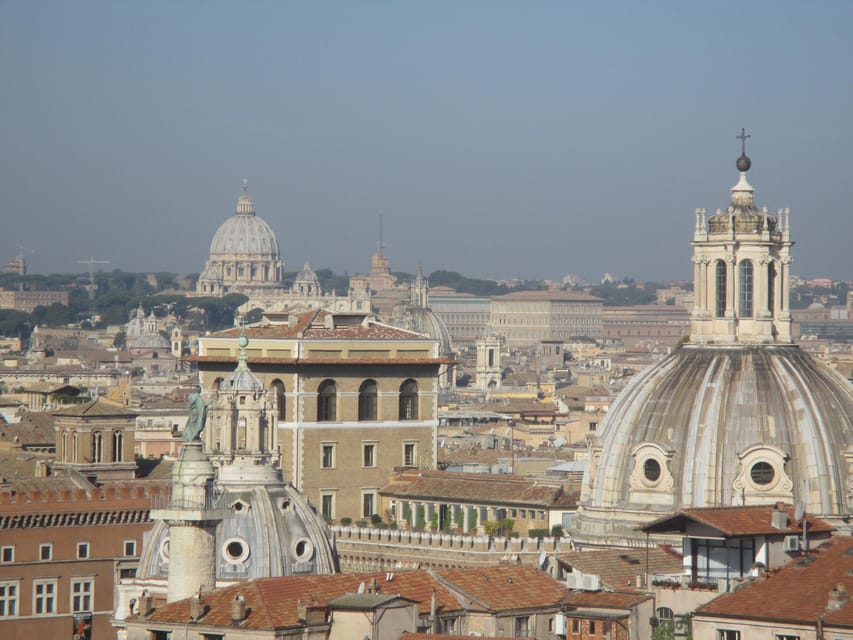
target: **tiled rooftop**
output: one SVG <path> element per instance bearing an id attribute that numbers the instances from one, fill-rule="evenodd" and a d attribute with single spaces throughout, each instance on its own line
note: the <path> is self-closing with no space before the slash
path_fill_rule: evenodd
<path id="1" fill-rule="evenodd" d="M 391 482 L 381 489 L 381 495 L 403 498 L 417 498 L 424 497 L 471 502 L 502 504 L 514 504 L 546 508 L 557 503 L 564 506 L 567 504 L 562 486 L 556 483 L 544 483 L 530 479 L 505 475 L 499 475 L 468 473 L 456 473 L 436 471 L 419 471 L 400 474 L 392 478 Z M 577 498 L 575 494 L 569 504 L 575 505 Z"/>
<path id="2" fill-rule="evenodd" d="M 684 532 L 690 522 L 700 523 L 712 528 L 729 537 L 769 535 L 788 535 L 802 533 L 802 528 L 794 519 L 795 511 L 793 505 L 784 505 L 784 509 L 788 516 L 788 528 L 778 529 L 772 526 L 772 513 L 776 507 L 772 505 L 755 506 L 714 508 L 697 508 L 685 509 L 673 515 L 660 518 L 644 526 L 642 530 L 651 533 Z M 805 518 L 809 532 L 826 533 L 834 531 L 834 528 L 822 520 L 807 514 Z"/>
<path id="3" fill-rule="evenodd" d="M 853 604 L 845 600 L 853 591 L 853 538 L 844 536 L 835 538 L 820 545 L 817 549 L 735 592 L 723 594 L 697 610 L 697 616 L 746 617 L 752 619 L 807 624 L 814 625 L 816 620 L 822 616 L 824 625 L 836 624 L 853 625 Z M 843 605 L 831 613 L 828 607 L 829 593 L 838 584 L 843 590 Z"/>
<path id="4" fill-rule="evenodd" d="M 633 588 L 636 583 L 636 574 L 646 575 L 646 549 L 623 550 L 613 549 L 607 550 L 563 553 L 556 556 L 559 561 L 587 575 L 598 575 L 606 587 L 615 590 L 624 590 Z M 648 574 L 678 574 L 682 572 L 682 557 L 670 548 L 655 547 L 648 550 Z"/>

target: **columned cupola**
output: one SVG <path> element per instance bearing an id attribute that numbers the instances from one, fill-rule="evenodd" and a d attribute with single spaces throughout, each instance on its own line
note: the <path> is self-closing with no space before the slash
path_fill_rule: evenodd
<path id="1" fill-rule="evenodd" d="M 746 178 L 752 162 L 745 152 L 745 143 L 748 136 L 743 129 L 738 137 L 742 142 L 742 153 L 736 164 L 740 174 L 738 183 L 731 189 L 732 194 L 729 206 L 706 219 L 706 209 L 697 209 L 693 244 L 694 284 L 695 300 L 692 317 L 691 342 L 699 344 L 791 344 L 790 283 L 791 245 L 788 209 L 779 209 L 777 216 L 769 215 L 766 207 L 759 209 L 754 203 L 754 190 Z"/>

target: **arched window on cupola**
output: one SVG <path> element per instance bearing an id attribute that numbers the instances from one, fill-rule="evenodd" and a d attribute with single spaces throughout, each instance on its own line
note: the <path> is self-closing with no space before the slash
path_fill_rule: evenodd
<path id="1" fill-rule="evenodd" d="M 277 405 L 277 417 L 279 421 L 284 421 L 286 418 L 286 404 L 285 387 L 283 383 L 280 379 L 275 379 L 271 385 L 271 389 L 275 394 Z"/>
<path id="2" fill-rule="evenodd" d="M 95 463 L 102 462 L 102 451 L 103 441 L 102 434 L 99 430 L 92 433 L 91 448 L 91 461 Z"/>
<path id="3" fill-rule="evenodd" d="M 776 270 L 774 262 L 770 261 L 767 266 L 767 309 L 771 316 L 775 316 L 775 296 L 776 274 Z"/>
<path id="4" fill-rule="evenodd" d="M 738 266 L 738 281 L 739 299 L 738 312 L 740 317 L 753 317 L 753 263 L 749 260 L 742 260 Z"/>
<path id="5" fill-rule="evenodd" d="M 119 430 L 113 431 L 113 438 L 112 461 L 115 462 L 123 462 L 123 433 Z"/>
<path id="6" fill-rule="evenodd" d="M 720 318 L 725 316 L 726 308 L 727 286 L 727 264 L 722 260 L 717 260 L 715 265 L 716 287 L 715 316 Z"/>

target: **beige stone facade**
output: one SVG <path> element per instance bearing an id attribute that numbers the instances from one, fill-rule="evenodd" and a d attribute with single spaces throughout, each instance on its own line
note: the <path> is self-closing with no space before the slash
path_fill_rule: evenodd
<path id="1" fill-rule="evenodd" d="M 439 357 L 437 342 L 415 333 L 374 322 L 369 316 L 314 311 L 246 327 L 249 365 L 266 390 L 275 391 L 275 445 L 284 475 L 317 506 L 328 520 L 369 518 L 380 511 L 378 492 L 397 467 L 436 467 L 438 370 L 447 360 Z M 239 330 L 230 330 L 200 339 L 198 362 L 201 384 L 209 395 L 232 369 L 237 358 Z M 215 431 L 204 437 L 216 439 Z"/>
<path id="2" fill-rule="evenodd" d="M 588 294 L 560 291 L 522 291 L 492 298 L 491 305 L 491 324 L 496 334 L 505 338 L 508 347 L 530 345 L 545 340 L 569 340 L 576 337 L 599 338 L 602 333 L 602 300 Z"/>

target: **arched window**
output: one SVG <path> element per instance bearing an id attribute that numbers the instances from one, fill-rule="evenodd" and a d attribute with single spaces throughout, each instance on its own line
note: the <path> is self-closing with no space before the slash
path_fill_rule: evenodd
<path id="1" fill-rule="evenodd" d="M 726 310 L 727 280 L 727 267 L 725 261 L 719 260 L 715 263 L 716 286 L 716 295 L 715 316 L 719 318 L 724 317 Z"/>
<path id="2" fill-rule="evenodd" d="M 92 442 L 91 461 L 95 463 L 102 462 L 102 434 L 99 430 L 92 433 Z"/>
<path id="3" fill-rule="evenodd" d="M 72 432 L 71 444 L 72 448 L 71 455 L 71 462 L 75 463 L 78 462 L 78 435 L 76 431 Z"/>
<path id="4" fill-rule="evenodd" d="M 115 462 L 121 462 L 123 459 L 123 433 L 117 430 L 113 432 L 113 438 L 112 461 Z"/>
<path id="5" fill-rule="evenodd" d="M 277 417 L 279 421 L 284 421 L 286 418 L 286 405 L 285 388 L 283 382 L 277 378 L 271 385 L 271 389 L 275 394 L 277 405 Z"/>
<path id="6" fill-rule="evenodd" d="M 775 301 L 776 268 L 772 261 L 767 265 L 767 309 L 772 316 L 776 316 L 774 311 Z"/>
<path id="7" fill-rule="evenodd" d="M 408 379 L 401 384 L 399 396 L 399 420 L 418 420 L 418 389 L 417 384 L 413 379 Z"/>
<path id="8" fill-rule="evenodd" d="M 68 453 L 67 449 L 68 441 L 68 432 L 63 430 L 61 437 L 61 459 L 64 463 L 68 461 Z"/>
<path id="9" fill-rule="evenodd" d="M 223 382 L 223 378 L 221 377 L 217 377 L 213 382 L 211 386 L 211 390 L 216 391 L 218 391 L 222 382 Z"/>
<path id="10" fill-rule="evenodd" d="M 742 317 L 753 317 L 753 266 L 751 260 L 744 260 L 739 263 L 739 271 L 738 275 L 739 287 L 739 315 Z"/>
<path id="11" fill-rule="evenodd" d="M 317 422 L 336 421 L 336 399 L 337 391 L 335 381 L 326 379 L 318 386 L 317 409 Z"/>
<path id="12" fill-rule="evenodd" d="M 358 417 L 359 421 L 372 421 L 377 419 L 377 383 L 373 380 L 366 380 L 361 385 L 359 389 L 358 412 Z"/>

